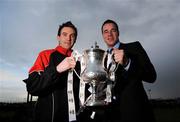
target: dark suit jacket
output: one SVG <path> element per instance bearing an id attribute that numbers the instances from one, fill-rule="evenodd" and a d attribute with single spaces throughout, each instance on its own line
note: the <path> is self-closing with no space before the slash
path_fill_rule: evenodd
<path id="1" fill-rule="evenodd" d="M 156 72 L 147 54 L 139 42 L 135 42 L 126 44 L 121 43 L 119 49 L 124 49 L 125 52 L 127 56 L 131 61 L 129 69 L 126 71 L 123 66 L 119 65 L 119 66 L 115 74 L 116 74 L 116 84 L 113 91 L 113 95 L 117 98 L 112 100 L 113 101 L 108 110 L 107 109 L 107 114 L 110 118 L 111 122 L 116 120 L 122 122 L 153 122 L 154 120 L 153 112 L 148 100 L 148 98 L 144 89 L 142 82 L 143 81 L 151 83 L 155 82 L 156 78 Z"/>

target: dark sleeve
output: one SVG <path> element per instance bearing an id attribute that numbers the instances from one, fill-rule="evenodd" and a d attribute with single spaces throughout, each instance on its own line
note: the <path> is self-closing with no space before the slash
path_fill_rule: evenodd
<path id="1" fill-rule="evenodd" d="M 64 82 L 67 76 L 67 72 L 59 73 L 56 71 L 57 61 L 54 61 L 54 58 L 56 58 L 52 55 L 51 54 L 50 61 L 49 65 L 45 68 L 44 72 L 38 73 L 39 72 L 34 72 L 30 74 L 29 74 L 28 78 L 23 81 L 26 83 L 27 91 L 31 94 L 37 96 L 38 96 L 50 93 L 51 92 L 58 87 L 59 88 L 64 88 L 65 86 L 65 82 Z"/>
<path id="2" fill-rule="evenodd" d="M 143 56 L 139 56 L 140 60 L 140 64 L 141 64 L 143 70 L 142 75 L 142 80 L 148 82 L 153 83 L 151 82 L 155 82 L 157 76 L 156 73 L 155 69 L 146 52 L 140 43 L 139 44 L 140 50 L 140 54 Z"/>
<path id="3" fill-rule="evenodd" d="M 133 54 L 132 59 L 132 65 L 137 65 L 135 66 L 130 67 L 132 66 L 129 67 L 131 68 L 135 68 L 132 70 L 136 70 L 138 72 L 137 75 L 139 75 L 139 76 L 143 81 L 151 83 L 155 82 L 157 75 L 156 77 L 156 72 L 154 67 L 149 58 L 146 52 L 142 46 L 139 42 L 135 42 L 134 45 L 134 47 L 133 48 L 129 47 L 133 50 L 131 50 L 131 54 Z M 133 61 L 134 60 L 136 61 Z"/>

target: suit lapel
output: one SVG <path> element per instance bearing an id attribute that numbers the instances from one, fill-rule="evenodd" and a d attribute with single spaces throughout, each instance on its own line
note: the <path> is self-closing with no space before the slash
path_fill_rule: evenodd
<path id="1" fill-rule="evenodd" d="M 118 49 L 124 49 L 125 51 L 125 44 L 121 43 L 120 44 L 120 45 Z"/>

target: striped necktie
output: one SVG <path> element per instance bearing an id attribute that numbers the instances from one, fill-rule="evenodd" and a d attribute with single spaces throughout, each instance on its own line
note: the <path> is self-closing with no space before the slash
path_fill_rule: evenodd
<path id="1" fill-rule="evenodd" d="M 112 51 L 114 49 L 111 48 L 106 51 L 108 52 L 107 59 L 107 65 L 106 65 L 108 72 L 112 64 L 112 54 L 113 56 Z"/>

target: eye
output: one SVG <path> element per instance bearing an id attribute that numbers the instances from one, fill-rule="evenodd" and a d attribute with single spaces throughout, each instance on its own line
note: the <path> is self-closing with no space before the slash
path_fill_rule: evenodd
<path id="1" fill-rule="evenodd" d="M 75 34 L 71 34 L 71 38 L 75 38 Z"/>
<path id="2" fill-rule="evenodd" d="M 106 33 L 104 34 L 108 33 L 108 30 L 104 30 L 103 33 Z"/>
<path id="3" fill-rule="evenodd" d="M 63 32 L 62 34 L 63 36 L 67 36 L 67 33 Z"/>
<path id="4" fill-rule="evenodd" d="M 110 30 L 113 32 L 117 32 L 117 30 L 115 29 Z"/>

